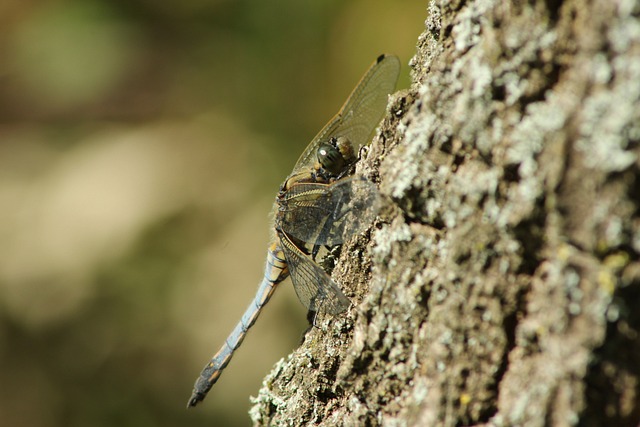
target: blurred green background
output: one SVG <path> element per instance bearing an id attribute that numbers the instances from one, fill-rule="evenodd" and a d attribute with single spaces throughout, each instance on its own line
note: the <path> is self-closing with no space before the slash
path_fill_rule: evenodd
<path id="1" fill-rule="evenodd" d="M 228 334 L 252 298 L 261 276 L 269 237 L 269 211 L 279 185 L 309 141 L 340 105 L 378 53 L 396 53 L 404 64 L 400 87 L 408 87 L 408 63 L 423 24 L 427 2 L 415 0 L 298 1 L 187 0 L 158 2 L 148 0 L 5 1 L 0 4 L 0 426 L 105 426 L 248 425 L 249 395 L 256 395 L 262 380 L 276 361 L 296 347 L 308 323 L 288 280 L 284 282 L 207 400 L 195 410 L 184 409 L 196 376 Z"/>

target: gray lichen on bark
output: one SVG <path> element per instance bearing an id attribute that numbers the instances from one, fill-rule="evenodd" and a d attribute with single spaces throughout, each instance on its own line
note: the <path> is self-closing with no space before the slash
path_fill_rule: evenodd
<path id="1" fill-rule="evenodd" d="M 392 97 L 388 113 L 359 172 L 378 183 L 386 204 L 372 230 L 345 244 L 333 276 L 353 302 L 352 308 L 340 318 L 321 317 L 294 354 L 279 362 L 264 382 L 251 413 L 255 425 L 637 425 L 640 421 L 640 261 L 640 158 L 640 5 L 635 1 L 535 1 L 526 3 L 479 0 L 429 3 L 425 32 L 419 36 L 416 56 L 411 60 L 413 87 Z"/>

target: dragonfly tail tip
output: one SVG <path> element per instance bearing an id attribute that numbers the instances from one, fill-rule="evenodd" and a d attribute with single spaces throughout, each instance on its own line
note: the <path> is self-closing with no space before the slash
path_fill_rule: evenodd
<path id="1" fill-rule="evenodd" d="M 187 404 L 187 409 L 195 407 L 199 403 L 202 401 L 204 396 L 201 395 L 197 393 L 194 393 L 189 400 Z"/>

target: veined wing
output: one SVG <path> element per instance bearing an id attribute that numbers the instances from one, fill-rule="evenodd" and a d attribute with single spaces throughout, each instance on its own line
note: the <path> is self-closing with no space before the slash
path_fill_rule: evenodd
<path id="1" fill-rule="evenodd" d="M 360 232 L 372 223 L 380 207 L 380 199 L 379 194 L 374 184 L 361 177 L 350 177 L 338 181 L 332 184 L 314 183 L 296 183 L 285 193 L 280 205 L 281 212 L 278 226 L 286 233 L 305 242 L 316 245 L 335 245 L 343 243 L 347 238 Z"/>
<path id="2" fill-rule="evenodd" d="M 279 235 L 281 247 L 284 253 L 296 294 L 301 302 L 307 309 L 318 312 L 323 312 L 333 315 L 343 312 L 349 307 L 350 302 L 337 285 L 327 274 L 323 269 L 297 247 L 286 233 L 281 232 Z"/>
<path id="3" fill-rule="evenodd" d="M 361 146 L 367 143 L 373 131 L 382 117 L 386 108 L 388 96 L 394 89 L 398 78 L 400 67 L 399 58 L 389 55 L 380 55 L 362 78 L 338 113 L 334 116 L 314 138 L 301 155 L 293 169 L 292 175 L 307 167 L 311 167 L 316 159 L 318 147 L 333 137 L 346 137 L 350 141 L 354 153 L 358 153 Z"/>

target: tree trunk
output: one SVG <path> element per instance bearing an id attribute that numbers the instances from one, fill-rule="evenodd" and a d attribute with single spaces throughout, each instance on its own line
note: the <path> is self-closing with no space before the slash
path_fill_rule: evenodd
<path id="1" fill-rule="evenodd" d="M 344 245 L 334 276 L 354 303 L 346 315 L 338 318 L 319 317 L 300 348 L 274 368 L 257 397 L 251 413 L 255 425 L 592 425 L 636 426 L 640 421 L 640 172 L 640 4 L 634 0 L 510 1 L 432 1 L 413 63 L 413 88 L 392 97 L 390 111 L 359 172 L 377 182 L 386 204 L 371 232 Z"/>

